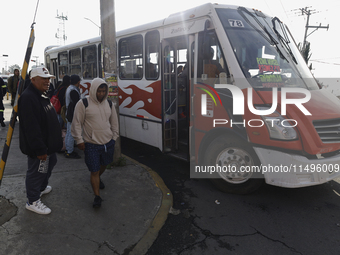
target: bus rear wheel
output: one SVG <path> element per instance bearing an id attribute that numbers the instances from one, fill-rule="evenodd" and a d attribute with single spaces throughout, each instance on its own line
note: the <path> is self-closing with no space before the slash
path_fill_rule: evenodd
<path id="1" fill-rule="evenodd" d="M 216 166 L 216 171 L 213 175 L 213 179 L 211 180 L 215 187 L 221 191 L 226 193 L 245 194 L 251 193 L 258 189 L 263 183 L 263 177 L 261 173 L 254 171 L 254 166 L 259 166 L 260 162 L 254 150 L 245 142 L 233 137 L 219 136 L 213 140 L 213 142 L 209 144 L 204 156 L 204 165 L 209 166 Z"/>

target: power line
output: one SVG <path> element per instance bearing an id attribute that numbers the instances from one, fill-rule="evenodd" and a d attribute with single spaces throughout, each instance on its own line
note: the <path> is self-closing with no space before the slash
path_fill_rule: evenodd
<path id="1" fill-rule="evenodd" d="M 279 0 L 282 7 L 287 18 L 288 20 L 289 18 L 287 14 L 287 11 L 285 9 L 283 4 L 281 0 Z"/>
<path id="2" fill-rule="evenodd" d="M 336 59 L 340 59 L 340 57 L 333 57 L 331 58 L 326 58 L 318 59 L 314 59 L 314 61 L 325 60 Z"/>
<path id="3" fill-rule="evenodd" d="M 340 65 L 340 63 L 334 63 L 322 61 L 316 60 L 308 60 L 311 62 L 316 62 L 324 64 L 336 65 Z"/>
<path id="4" fill-rule="evenodd" d="M 329 29 L 329 25 L 328 23 L 327 27 L 321 25 L 321 22 L 319 26 L 309 26 L 309 19 L 310 15 L 317 13 L 319 13 L 315 10 L 312 10 L 308 9 L 312 6 L 309 7 L 301 8 L 298 9 L 301 11 L 301 15 L 307 15 L 307 20 L 305 28 L 305 33 L 304 38 L 303 45 L 302 49 L 305 49 L 307 40 L 307 37 L 320 28 L 327 28 L 327 30 Z M 309 34 L 307 34 L 309 28 L 316 28 Z"/>

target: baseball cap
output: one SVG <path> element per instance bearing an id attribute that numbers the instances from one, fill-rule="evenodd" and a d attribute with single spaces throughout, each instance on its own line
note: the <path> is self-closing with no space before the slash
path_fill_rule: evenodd
<path id="1" fill-rule="evenodd" d="M 51 75 L 46 67 L 42 66 L 43 67 L 38 67 L 34 68 L 31 70 L 31 74 L 30 77 L 33 78 L 38 76 L 44 78 L 57 78 L 53 75 Z"/>

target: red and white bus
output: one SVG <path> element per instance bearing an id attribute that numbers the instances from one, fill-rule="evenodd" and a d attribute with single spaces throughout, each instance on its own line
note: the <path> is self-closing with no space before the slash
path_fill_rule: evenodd
<path id="1" fill-rule="evenodd" d="M 116 36 L 117 50 L 120 128 L 120 135 L 157 147 L 164 152 L 193 162 L 191 171 L 192 177 L 212 178 L 213 183 L 220 189 L 227 192 L 246 193 L 257 189 L 264 180 L 268 184 L 285 187 L 301 187 L 321 184 L 340 176 L 340 103 L 336 97 L 320 88 L 305 63 L 288 28 L 276 17 L 270 17 L 260 11 L 237 6 L 206 4 L 171 16 L 159 21 L 118 32 Z M 92 79 L 101 76 L 101 37 L 59 47 L 47 47 L 45 51 L 45 62 L 47 67 L 57 78 L 54 82 L 60 81 L 65 74 L 77 74 L 82 78 L 81 85 L 82 95 L 86 95 Z"/>

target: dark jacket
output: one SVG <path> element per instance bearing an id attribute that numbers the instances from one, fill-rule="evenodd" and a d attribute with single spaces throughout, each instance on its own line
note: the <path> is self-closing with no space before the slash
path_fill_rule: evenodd
<path id="1" fill-rule="evenodd" d="M 31 83 L 20 97 L 18 103 L 19 128 L 19 136 L 20 148 L 23 153 L 33 158 L 46 154 L 48 155 L 60 151 L 63 145 L 60 126 L 55 109 L 50 102 L 49 98 L 34 87 L 35 86 Z"/>
<path id="2" fill-rule="evenodd" d="M 20 76 L 13 75 L 15 76 L 10 76 L 8 79 L 8 83 L 7 85 L 8 89 L 11 94 L 16 94 L 17 90 L 17 87 L 20 80 Z"/>
<path id="3" fill-rule="evenodd" d="M 65 105 L 65 95 L 67 87 L 66 85 L 61 84 L 60 86 L 54 93 L 56 96 L 58 93 L 58 98 L 60 102 L 61 106 L 61 107 Z"/>
<path id="4" fill-rule="evenodd" d="M 70 102 L 67 108 L 67 112 L 66 117 L 69 122 L 72 122 L 74 114 L 75 107 L 77 103 L 80 99 L 80 95 L 78 91 L 78 90 L 75 89 L 70 91 Z"/>

